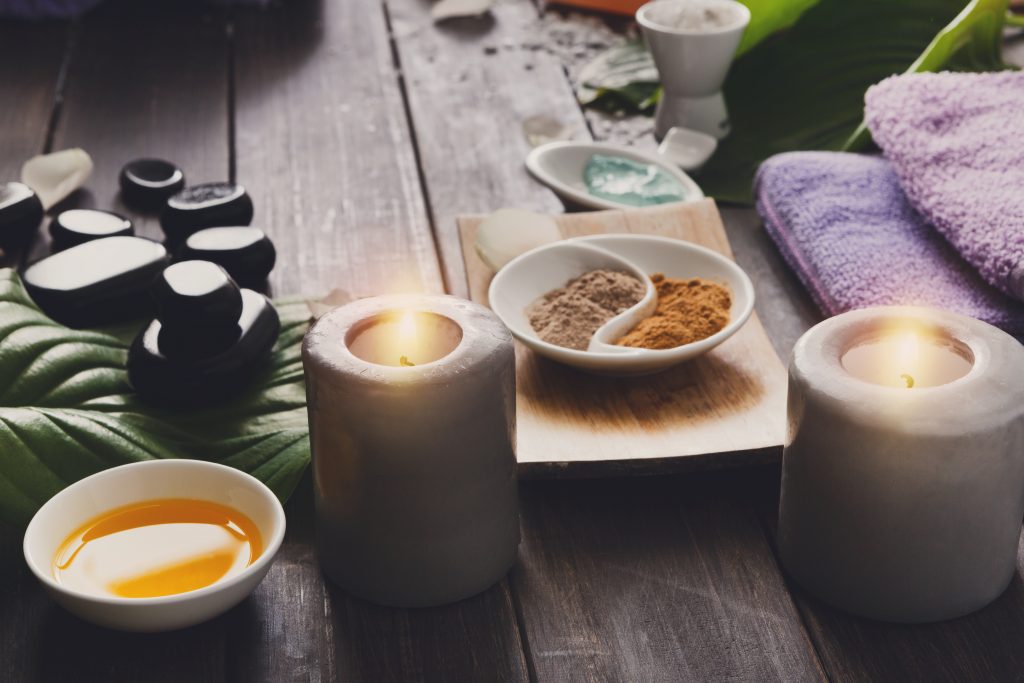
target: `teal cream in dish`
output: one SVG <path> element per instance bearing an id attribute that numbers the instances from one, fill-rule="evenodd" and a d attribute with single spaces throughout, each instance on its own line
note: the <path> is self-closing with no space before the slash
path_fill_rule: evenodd
<path id="1" fill-rule="evenodd" d="M 656 165 L 638 162 L 623 157 L 603 154 L 594 154 L 589 160 L 584 169 L 583 177 L 588 193 L 599 198 L 631 206 L 641 207 L 683 201 L 686 197 L 686 190 L 678 181 Z"/>

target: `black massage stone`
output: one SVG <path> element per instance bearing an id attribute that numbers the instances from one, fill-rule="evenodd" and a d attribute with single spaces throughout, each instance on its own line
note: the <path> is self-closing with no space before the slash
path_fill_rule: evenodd
<path id="1" fill-rule="evenodd" d="M 260 289 L 264 284 L 276 261 L 276 251 L 272 242 L 259 228 L 242 226 L 208 228 L 190 235 L 182 246 L 177 255 L 178 259 L 201 259 L 211 261 L 223 267 L 240 286 Z"/>
<path id="2" fill-rule="evenodd" d="M 224 352 L 237 342 L 241 335 L 241 329 L 236 321 L 226 325 L 204 328 L 195 328 L 165 325 L 161 322 L 157 340 L 157 347 L 162 354 L 172 361 L 189 362 L 199 361 Z"/>
<path id="3" fill-rule="evenodd" d="M 60 213 L 50 221 L 49 229 L 53 242 L 53 251 L 60 251 L 92 240 L 117 236 L 129 236 L 134 234 L 133 224 L 129 219 L 112 212 L 90 209 L 70 209 Z"/>
<path id="4" fill-rule="evenodd" d="M 168 198 L 182 190 L 185 183 L 184 172 L 173 163 L 160 159 L 145 158 L 131 161 L 122 168 L 119 178 L 122 199 L 127 205 L 141 209 L 157 209 L 163 207 Z"/>
<path id="5" fill-rule="evenodd" d="M 74 327 L 96 326 L 143 316 L 153 310 L 149 289 L 167 264 L 168 255 L 162 244 L 143 238 L 128 236 L 118 236 L 89 241 L 43 259 L 24 270 L 23 280 L 29 294 L 44 312 L 56 321 Z"/>
<path id="6" fill-rule="evenodd" d="M 15 246 L 24 244 L 33 236 L 43 218 L 44 210 L 40 200 L 34 191 L 25 184 L 18 182 L 9 182 L 0 186 L 0 246 Z"/>
<path id="7" fill-rule="evenodd" d="M 236 342 L 223 351 L 202 359 L 187 361 L 172 359 L 162 352 L 160 344 L 162 323 L 158 320 L 152 321 L 136 338 L 130 348 L 127 363 L 129 378 L 135 390 L 146 400 L 157 404 L 175 406 L 201 406 L 227 397 L 245 388 L 258 370 L 269 358 L 280 330 L 280 321 L 275 309 L 266 297 L 252 290 L 242 289 L 243 310 L 238 320 L 239 336 Z"/>
<path id="8" fill-rule="evenodd" d="M 237 326 L 237 321 L 242 312 L 242 298 L 239 287 L 223 268 L 209 261 L 191 260 L 176 263 L 167 267 L 155 281 L 152 291 L 157 307 L 157 317 L 166 328 L 200 329 Z"/>
<path id="9" fill-rule="evenodd" d="M 250 224 L 253 217 L 253 203 L 242 185 L 224 182 L 219 182 L 189 186 L 168 199 L 160 217 L 161 225 L 170 243 L 179 244 L 190 235 L 205 228 L 220 226 L 242 226 Z"/>

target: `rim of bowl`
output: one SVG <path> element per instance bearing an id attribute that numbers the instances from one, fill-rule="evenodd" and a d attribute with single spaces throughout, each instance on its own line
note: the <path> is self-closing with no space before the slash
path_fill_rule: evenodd
<path id="1" fill-rule="evenodd" d="M 617 238 L 633 238 L 646 241 L 660 242 L 677 246 L 681 243 L 686 248 L 691 248 L 695 251 L 711 257 L 725 265 L 725 270 L 731 270 L 738 278 L 747 297 L 748 304 L 720 330 L 712 335 L 689 343 L 667 349 L 651 349 L 640 347 L 628 347 L 647 357 L 659 356 L 669 359 L 673 354 L 684 355 L 685 351 L 704 346 L 711 348 L 736 332 L 749 318 L 753 311 L 756 296 L 752 282 L 744 270 L 734 261 L 714 250 L 707 247 L 683 240 L 655 235 L 637 235 L 625 233 L 608 233 L 604 234 L 583 236 L 569 239 L 596 243 Z M 610 319 L 595 331 L 595 336 L 611 322 Z M 622 352 L 616 352 L 615 356 L 621 356 Z M 593 357 L 595 352 L 586 351 Z M 611 353 L 603 353 L 604 356 L 611 356 Z M 606 249 L 614 253 L 613 249 Z"/>
<path id="2" fill-rule="evenodd" d="M 535 148 L 528 153 L 526 160 L 527 170 L 538 180 L 560 195 L 567 198 L 581 206 L 617 210 L 631 210 L 650 207 L 639 207 L 604 199 L 577 189 L 542 166 L 542 159 L 549 154 L 563 148 L 576 148 L 594 153 L 604 153 L 615 154 L 640 162 L 655 165 L 678 181 L 687 192 L 686 198 L 677 202 L 668 202 L 653 206 L 664 206 L 689 203 L 706 198 L 702 188 L 684 171 L 674 164 L 655 154 L 651 154 L 641 150 L 612 143 L 577 141 L 570 140 L 549 142 Z"/>
<path id="3" fill-rule="evenodd" d="M 748 26 L 752 16 L 749 8 L 736 0 L 715 0 L 727 4 L 734 5 L 741 10 L 738 22 L 708 30 L 688 29 L 682 29 L 669 26 L 656 22 L 647 17 L 650 8 L 656 5 L 674 4 L 678 5 L 691 4 L 684 0 L 652 0 L 638 8 L 635 14 L 636 21 L 644 28 L 670 34 L 688 36 L 717 35 L 734 31 L 738 29 L 744 29 Z"/>
<path id="4" fill-rule="evenodd" d="M 250 575 L 261 570 L 273 561 L 283 541 L 286 527 L 286 518 L 283 507 L 277 497 L 265 484 L 249 474 L 228 466 L 207 461 L 181 458 L 173 459 L 149 460 L 122 465 L 97 472 L 66 487 L 52 497 L 38 509 L 26 529 L 22 546 L 26 563 L 36 578 L 50 589 L 71 597 L 101 604 L 140 607 L 168 604 L 200 598 L 225 590 L 241 582 Z M 38 567 L 29 552 L 29 540 L 38 517 L 49 505 L 73 489 L 82 488 L 116 470 L 127 468 L 175 467 L 179 466 L 225 470 L 252 486 L 264 496 L 273 512 L 276 529 L 257 560 L 232 577 L 192 591 L 163 596 L 143 598 L 132 598 L 98 595 L 68 588 Z"/>
<path id="5" fill-rule="evenodd" d="M 580 236 L 541 246 L 524 253 L 512 260 L 496 273 L 488 288 L 488 301 L 493 300 L 492 293 L 496 282 L 508 266 L 535 253 L 565 242 L 598 242 L 608 238 L 628 238 L 660 242 L 699 252 L 723 263 L 727 270 L 732 270 L 738 277 L 747 296 L 748 304 L 719 331 L 709 337 L 668 349 L 649 349 L 637 347 L 624 347 L 622 352 L 602 352 L 572 349 L 552 344 L 537 337 L 520 334 L 502 318 L 503 322 L 516 339 L 530 346 L 537 346 L 560 355 L 579 360 L 624 361 L 636 361 L 658 357 L 669 359 L 676 355 L 683 355 L 699 346 L 713 347 L 735 333 L 748 320 L 754 309 L 755 293 L 752 282 L 744 270 L 734 261 L 714 250 L 685 240 L 654 235 L 640 235 L 628 233 L 604 233 L 604 234 Z M 629 259 L 608 248 L 603 249 L 632 264 L 639 270 L 644 271 Z M 595 333 L 610 322 L 610 320 L 602 324 Z M 496 310 L 497 316 L 502 317 Z"/>

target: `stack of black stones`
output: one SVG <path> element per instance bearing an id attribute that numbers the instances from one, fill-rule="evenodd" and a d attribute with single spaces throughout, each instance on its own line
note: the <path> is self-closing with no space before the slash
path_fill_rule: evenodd
<path id="1" fill-rule="evenodd" d="M 253 202 L 242 185 L 220 182 L 186 186 L 183 170 L 165 160 L 141 159 L 125 164 L 119 177 L 123 203 L 141 212 L 158 212 L 166 239 L 163 243 L 135 236 L 132 221 L 115 213 L 93 209 L 69 209 L 58 212 L 50 222 L 51 254 L 26 268 L 22 274 L 26 289 L 43 311 L 58 322 L 75 327 L 92 327 L 156 315 L 132 343 L 128 358 L 129 377 L 136 391 L 147 400 L 172 405 L 201 405 L 238 391 L 269 357 L 281 327 L 277 314 L 267 297 L 255 290 L 263 288 L 277 258 L 274 246 L 262 231 L 252 226 Z M 12 182 L 0 187 L 0 247 L 8 249 L 29 245 L 44 216 L 43 206 L 32 189 L 21 183 Z"/>

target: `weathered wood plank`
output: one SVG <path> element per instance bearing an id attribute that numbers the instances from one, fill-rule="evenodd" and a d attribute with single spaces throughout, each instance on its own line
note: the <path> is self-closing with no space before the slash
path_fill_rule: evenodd
<path id="1" fill-rule="evenodd" d="M 90 205 L 124 211 L 117 200 L 117 174 L 123 161 L 148 154 L 165 155 L 185 165 L 196 176 L 223 177 L 227 169 L 227 53 L 223 22 L 205 17 L 193 7 L 185 9 L 120 2 L 104 7 L 80 21 L 76 29 L 75 48 L 67 70 L 62 109 L 55 134 L 54 149 L 79 145 L 89 151 L 97 165 L 86 191 L 77 192 L 64 206 Z M 13 681 L 94 680 L 111 681 L 158 680 L 222 680 L 224 675 L 224 620 L 171 634 L 133 635 L 104 630 L 77 620 L 53 603 L 30 574 L 21 557 L 19 532 L 5 529 L 0 571 L 0 679 Z M 0 125 L 4 125 L 0 157 L 5 168 L 42 149 L 65 27 L 60 24 L 4 24 L 0 30 L 0 55 L 12 46 L 23 53 L 0 59 Z M 24 91 L 21 101 L 6 98 L 9 84 L 31 86 L 6 65 L 12 64 L 32 75 L 39 92 Z M 45 228 L 33 251 L 36 258 L 48 252 Z M 160 234 L 152 220 L 142 220 L 141 232 L 154 237 Z M 182 36 L 188 36 L 188 49 L 183 49 Z M 14 42 L 6 42 L 7 31 Z"/>
<path id="2" fill-rule="evenodd" d="M 83 147 L 92 157 L 96 167 L 86 186 L 60 205 L 109 209 L 133 218 L 138 235 L 163 239 L 155 214 L 141 214 L 126 207 L 119 198 L 118 175 L 124 163 L 138 157 L 164 157 L 182 167 L 189 183 L 227 179 L 229 167 L 228 46 L 225 17 L 219 10 L 205 6 L 185 6 L 165 1 L 158 4 L 122 2 L 106 4 L 83 20 L 69 69 L 60 124 L 57 128 L 53 148 Z M 48 233 L 32 252 L 35 259 L 48 253 Z"/>
<path id="3" fill-rule="evenodd" d="M 0 24 L 0 103 L 0 170 L 0 183 L 20 180 L 21 166 L 25 160 L 44 151 L 49 126 L 58 94 L 62 64 L 68 50 L 71 27 L 64 23 L 29 24 L 9 22 Z M 21 259 L 24 249 L 18 248 L 0 254 L 0 266 L 16 266 Z"/>
<path id="4" fill-rule="evenodd" d="M 238 14 L 236 29 L 236 162 L 238 179 L 250 188 L 257 209 L 254 224 L 263 227 L 286 255 L 271 277 L 275 292 L 320 292 L 343 286 L 359 296 L 390 291 L 441 291 L 438 261 L 420 186 L 415 157 L 382 9 L 376 0 L 307 0 Z"/>
<path id="5" fill-rule="evenodd" d="M 523 485 L 524 537 L 512 582 L 532 672 L 538 680 L 678 680 L 683 678 L 816 679 L 822 675 L 750 503 L 729 491 L 728 479 L 721 479 L 713 492 L 704 491 L 707 475 L 691 480 L 679 478 L 566 483 L 532 482 Z M 577 129 L 577 137 L 590 137 L 563 70 L 563 52 L 574 50 L 577 41 L 556 22 L 540 18 L 530 0 L 500 0 L 489 17 L 432 26 L 424 3 L 413 0 L 387 0 L 433 217 L 450 289 L 464 294 L 464 272 L 454 244 L 453 215 L 513 205 L 551 212 L 561 206 L 550 192 L 529 178 L 522 166 L 528 147 L 521 131 L 524 119 L 544 114 Z"/>
<path id="6" fill-rule="evenodd" d="M 535 6 L 528 0 L 499 0 L 489 15 L 434 24 L 429 16 L 429 4 L 420 0 L 386 0 L 401 66 L 432 215 L 449 292 L 467 297 L 455 216 L 470 213 L 488 213 L 505 205 L 557 213 L 562 206 L 551 192 L 531 179 L 523 164 L 530 147 L 523 130 L 525 120 L 540 115 L 554 119 L 583 137 L 587 127 L 566 81 L 561 62 L 553 54 L 537 47 L 536 37 L 540 24 Z"/>
<path id="7" fill-rule="evenodd" d="M 442 291 L 442 280 L 383 10 L 378 0 L 328 0 L 288 3 L 258 11 L 236 11 L 235 38 L 237 176 L 251 190 L 256 204 L 256 220 L 277 243 L 280 258 L 271 281 L 276 293 L 321 292 L 340 286 L 359 296 L 397 290 Z M 237 680 L 526 680 L 526 667 L 506 581 L 475 598 L 438 609 L 401 610 L 378 607 L 350 597 L 324 579 L 314 557 L 310 486 L 308 478 L 289 507 L 289 534 L 276 563 L 253 600 L 237 608 L 227 655 L 231 674 Z"/>
<path id="8" fill-rule="evenodd" d="M 529 655 L 538 680 L 633 680 L 656 681 L 701 680 L 816 680 L 824 678 L 747 498 L 750 488 L 762 485 L 759 470 L 669 477 L 565 482 L 532 481 L 523 483 L 524 515 L 520 561 L 512 576 L 514 593 L 521 606 Z"/>

